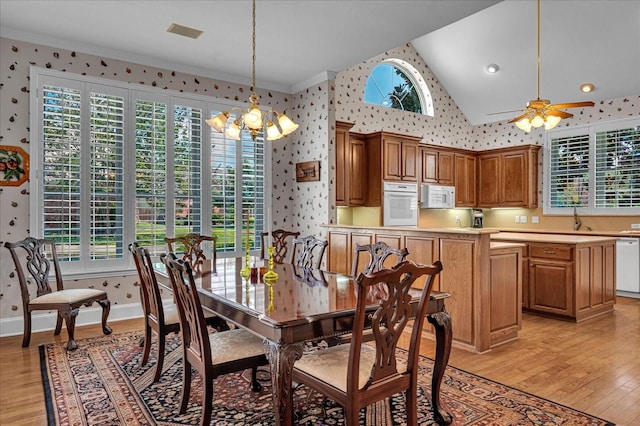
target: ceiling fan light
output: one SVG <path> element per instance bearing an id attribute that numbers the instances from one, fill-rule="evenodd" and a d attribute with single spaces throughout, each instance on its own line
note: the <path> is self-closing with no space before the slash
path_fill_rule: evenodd
<path id="1" fill-rule="evenodd" d="M 515 123 L 518 128 L 528 133 L 530 132 L 532 126 L 528 117 L 525 117 Z"/>
<path id="2" fill-rule="evenodd" d="M 229 112 L 223 112 L 218 114 L 214 117 L 207 120 L 205 120 L 207 124 L 217 131 L 218 132 L 222 132 L 226 124 L 230 114 Z"/>
<path id="3" fill-rule="evenodd" d="M 282 134 L 285 136 L 291 133 L 296 130 L 299 126 L 300 125 L 296 124 L 289 118 L 284 114 L 279 114 L 278 117 L 278 122 L 282 130 Z"/>
<path id="4" fill-rule="evenodd" d="M 537 113 L 531 121 L 531 126 L 535 128 L 541 127 L 544 123 L 544 121 L 543 117 L 538 114 Z"/>
<path id="5" fill-rule="evenodd" d="M 545 118 L 544 122 L 545 130 L 550 130 L 557 126 L 561 120 L 561 118 L 557 116 L 553 115 L 547 115 Z"/>

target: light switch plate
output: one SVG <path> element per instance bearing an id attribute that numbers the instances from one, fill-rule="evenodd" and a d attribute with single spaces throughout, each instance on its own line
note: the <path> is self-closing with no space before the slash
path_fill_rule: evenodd
<path id="1" fill-rule="evenodd" d="M 636 224 L 631 224 L 631 228 L 634 229 L 640 229 L 640 223 L 634 223 Z"/>
<path id="2" fill-rule="evenodd" d="M 527 216 L 521 216 L 520 219 L 520 223 L 527 223 L 528 221 L 528 220 Z"/>
<path id="3" fill-rule="evenodd" d="M 537 216 L 532 216 L 531 221 L 531 222 L 535 224 L 539 223 L 539 217 Z"/>
<path id="4" fill-rule="evenodd" d="M 520 223 L 520 216 L 516 215 L 515 218 L 515 223 Z"/>

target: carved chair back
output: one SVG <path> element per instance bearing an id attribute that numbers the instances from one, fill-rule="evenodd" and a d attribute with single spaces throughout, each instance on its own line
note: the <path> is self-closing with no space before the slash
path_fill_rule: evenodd
<path id="1" fill-rule="evenodd" d="M 153 268 L 153 264 L 149 252 L 146 248 L 139 245 L 138 242 L 134 242 L 129 245 L 129 249 L 133 256 L 140 280 L 142 302 L 144 314 L 148 321 L 156 325 L 155 329 L 158 331 L 165 323 L 164 312 L 160 290 Z"/>
<path id="2" fill-rule="evenodd" d="M 272 232 L 272 243 L 274 248 L 273 257 L 274 262 L 280 264 L 288 262 L 288 250 L 290 247 L 289 242 L 299 236 L 301 232 L 295 232 L 278 229 Z M 266 248 L 269 242 L 267 240 L 268 236 L 268 232 L 262 232 L 261 258 L 265 259 L 268 254 Z"/>
<path id="3" fill-rule="evenodd" d="M 217 258 L 216 247 L 217 237 L 202 235 L 194 233 L 190 233 L 180 237 L 165 238 L 165 243 L 167 244 L 168 252 L 182 252 L 182 259 L 188 262 L 193 270 L 197 273 L 201 273 L 203 263 L 211 261 L 211 271 L 216 273 L 216 262 Z M 211 258 L 209 261 L 206 257 L 204 246 L 205 243 L 211 243 Z M 178 250 L 174 250 L 174 244 L 178 243 L 182 246 L 182 251 Z"/>
<path id="4" fill-rule="evenodd" d="M 397 249 L 389 246 L 385 243 L 381 241 L 372 244 L 361 245 L 356 244 L 354 249 L 353 258 L 352 276 L 356 277 L 359 272 L 366 274 L 369 274 L 398 264 L 405 260 L 406 257 L 409 253 L 407 248 Z M 359 262 L 359 256 L 361 252 L 367 252 L 369 255 L 369 260 L 362 271 L 358 272 Z M 396 255 L 396 262 L 391 265 L 385 266 L 385 262 L 392 255 Z"/>
<path id="5" fill-rule="evenodd" d="M 63 290 L 63 281 L 56 250 L 55 244 L 54 240 L 38 239 L 32 237 L 28 237 L 23 240 L 13 243 L 6 243 L 5 246 L 9 249 L 15 264 L 22 295 L 23 306 L 26 310 L 28 304 L 31 298 L 27 284 L 27 280 L 32 280 L 36 285 L 36 297 L 51 293 L 54 291 L 49 282 L 51 268 L 53 264 L 56 291 Z M 16 249 L 23 249 L 24 263 Z M 26 268 L 27 275 L 22 265 Z"/>
<path id="6" fill-rule="evenodd" d="M 292 264 L 299 266 L 310 268 L 320 268 L 322 263 L 324 253 L 328 243 L 326 240 L 320 240 L 313 236 L 308 236 L 301 238 L 294 238 L 293 243 Z"/>

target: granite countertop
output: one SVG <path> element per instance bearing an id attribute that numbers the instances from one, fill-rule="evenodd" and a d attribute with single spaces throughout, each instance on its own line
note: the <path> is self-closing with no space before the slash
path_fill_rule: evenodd
<path id="1" fill-rule="evenodd" d="M 640 230 L 609 231 L 577 231 L 569 230 L 547 229 L 523 228 L 498 228 L 499 231 L 503 232 L 526 233 L 553 234 L 575 235 L 598 236 L 627 237 L 633 237 L 640 238 Z"/>
<path id="2" fill-rule="evenodd" d="M 490 249 L 499 249 L 512 248 L 523 247 L 527 246 L 523 243 L 515 242 L 507 242 L 491 241 L 490 244 Z"/>
<path id="3" fill-rule="evenodd" d="M 591 243 L 615 240 L 621 235 L 616 237 L 610 236 L 603 236 L 576 234 L 555 234 L 533 233 L 499 232 L 499 233 L 491 235 L 492 240 L 498 240 L 514 242 L 529 242 L 552 243 L 578 244 L 583 243 Z"/>
<path id="4" fill-rule="evenodd" d="M 414 226 L 369 226 L 357 225 L 335 224 L 323 224 L 322 227 L 333 228 L 341 228 L 365 230 L 380 230 L 391 231 L 395 230 L 400 231 L 412 231 L 436 233 L 454 233 L 471 235 L 490 234 L 498 233 L 500 231 L 496 228 L 479 228 L 457 227 L 426 228 Z"/>

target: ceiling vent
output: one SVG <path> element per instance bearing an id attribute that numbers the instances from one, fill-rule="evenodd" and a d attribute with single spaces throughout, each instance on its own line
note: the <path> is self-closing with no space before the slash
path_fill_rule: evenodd
<path id="1" fill-rule="evenodd" d="M 173 23 L 172 23 L 167 30 L 167 32 L 187 37 L 194 39 L 197 39 L 203 32 L 203 31 Z"/>

